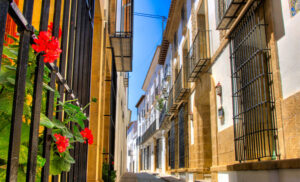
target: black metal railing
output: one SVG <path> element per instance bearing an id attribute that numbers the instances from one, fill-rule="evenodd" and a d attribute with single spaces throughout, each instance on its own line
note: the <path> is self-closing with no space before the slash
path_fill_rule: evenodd
<path id="1" fill-rule="evenodd" d="M 133 14 L 134 0 L 113 0 L 109 1 L 109 11 L 109 28 L 110 38 L 114 53 L 116 68 L 118 72 L 127 72 L 132 71 L 132 67 L 133 35 Z"/>
<path id="2" fill-rule="evenodd" d="M 215 0 L 216 10 L 216 19 L 217 29 L 220 30 L 226 29 L 230 28 L 234 21 L 240 13 L 247 0 Z"/>
<path id="3" fill-rule="evenodd" d="M 167 109 L 170 113 L 174 112 L 176 109 L 176 104 L 174 102 L 174 96 L 173 98 L 174 94 L 173 88 L 171 88 L 169 92 L 168 100 Z"/>
<path id="4" fill-rule="evenodd" d="M 232 81 L 233 105 L 234 139 L 236 160 L 241 161 L 257 159 L 268 157 L 275 158 L 279 155 L 278 150 L 278 135 L 275 112 L 275 101 L 273 93 L 273 83 L 272 72 L 270 62 L 270 52 L 267 46 L 266 23 L 264 17 L 264 4 L 260 1 L 254 1 L 252 5 L 230 36 L 231 40 L 231 59 Z"/>
<path id="5" fill-rule="evenodd" d="M 143 135 L 142 138 L 142 143 L 146 142 L 155 132 L 157 129 L 156 120 L 153 121 L 153 122 L 146 131 Z"/>
<path id="6" fill-rule="evenodd" d="M 185 71 L 181 68 L 178 74 L 174 84 L 175 88 L 175 102 L 178 103 L 183 100 L 189 91 L 188 84 L 186 77 L 186 71 Z"/>
<path id="7" fill-rule="evenodd" d="M 208 43 L 210 31 L 208 30 L 199 30 L 195 38 L 187 56 L 187 58 L 185 62 L 185 67 L 186 77 L 189 82 L 195 82 L 199 74 L 206 65 L 207 62 L 210 58 L 209 53 L 209 41 Z"/>
<path id="8" fill-rule="evenodd" d="M 55 90 L 55 86 L 57 83 L 60 96 L 59 101 L 79 99 L 74 103 L 81 107 L 90 102 L 91 62 L 91 55 L 93 31 L 94 1 L 90 0 L 82 1 L 75 1 L 65 0 L 63 5 L 61 1 L 55 1 L 53 12 L 49 12 L 50 4 L 50 0 L 43 0 L 41 6 L 40 31 L 47 31 L 48 27 L 49 13 L 54 13 L 52 33 L 54 37 L 59 37 L 60 17 L 63 6 L 62 28 L 61 47 L 62 51 L 60 58 L 58 68 L 56 62 L 45 64 L 43 56 L 37 56 L 35 73 L 34 77 L 33 96 L 31 114 L 31 120 L 26 171 L 26 181 L 35 181 L 37 174 L 37 162 L 40 116 L 42 111 L 43 85 L 44 67 L 46 66 L 51 70 L 50 77 L 49 87 Z M 23 14 L 19 9 L 16 3 L 10 0 L 0 2 L 0 55 L 2 54 L 4 44 L 3 39 L 5 31 L 5 20 L 8 14 L 9 14 L 17 25 L 20 36 L 19 47 L 16 65 L 16 70 L 14 86 L 14 94 L 12 108 L 12 114 L 10 131 L 9 146 L 6 171 L 6 181 L 17 181 L 20 161 L 19 157 L 22 137 L 22 120 L 26 82 L 26 78 L 29 54 L 29 46 L 37 36 L 35 34 L 35 28 L 31 25 L 33 12 L 33 0 L 25 0 L 23 6 Z M 70 152 L 76 161 L 71 167 L 70 172 L 61 174 L 61 181 L 86 181 L 87 157 L 87 144 L 76 144 Z M 49 181 L 49 166 L 51 138 L 51 129 L 45 128 L 44 133 L 42 157 L 46 159 L 46 162 L 42 169 L 41 176 L 41 181 Z M 50 120 L 54 118 L 54 92 L 48 90 L 45 113 Z M 63 121 L 63 114 L 55 114 L 56 119 Z M 52 181 L 58 181 L 58 176 L 53 176 Z M 89 117 L 89 107 L 84 112 Z M 87 119 L 84 124 L 88 125 L 89 121 Z M 3 57 L 0 56 L 0 62 Z"/>
<path id="9" fill-rule="evenodd" d="M 140 135 L 138 138 L 137 136 L 136 143 L 137 146 L 141 144 L 142 138 Z"/>
<path id="10" fill-rule="evenodd" d="M 167 108 L 167 105 L 165 104 L 160 114 L 159 121 L 159 127 L 160 129 L 165 119 L 169 116 Z"/>

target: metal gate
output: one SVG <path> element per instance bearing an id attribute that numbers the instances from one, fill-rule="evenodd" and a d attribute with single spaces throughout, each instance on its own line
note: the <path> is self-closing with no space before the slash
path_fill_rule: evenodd
<path id="1" fill-rule="evenodd" d="M 54 97 L 54 91 L 43 92 L 43 86 L 44 66 L 50 70 L 50 80 L 48 88 L 55 89 L 57 84 L 60 97 L 59 101 L 79 99 L 74 103 L 81 107 L 87 105 L 90 101 L 91 63 L 93 30 L 94 0 L 80 0 L 76 1 L 64 0 L 63 5 L 61 0 L 56 0 L 54 7 L 53 12 L 49 12 L 50 4 L 50 0 L 43 0 L 41 5 L 40 26 L 40 31 L 47 31 L 48 27 L 49 13 L 54 14 L 52 31 L 54 37 L 59 37 L 60 17 L 63 11 L 62 26 L 61 47 L 62 51 L 58 62 L 44 64 L 43 56 L 38 56 L 37 59 L 34 78 L 32 107 L 31 111 L 31 118 L 28 153 L 28 157 L 26 161 L 19 161 L 20 151 L 20 144 L 23 136 L 22 129 L 22 120 L 26 82 L 26 74 L 28 65 L 29 49 L 29 45 L 33 43 L 36 37 L 35 32 L 35 28 L 31 25 L 32 21 L 34 0 L 25 0 L 23 6 L 23 14 L 18 8 L 17 4 L 12 0 L 0 0 L 0 60 L 2 57 L 2 52 L 4 43 L 5 29 L 5 23 L 7 15 L 11 16 L 17 25 L 20 36 L 19 47 L 16 65 L 16 72 L 14 86 L 14 91 L 10 132 L 8 158 L 7 156 L 6 179 L 7 182 L 17 181 L 20 163 L 27 162 L 26 173 L 26 181 L 32 182 L 36 180 L 37 168 L 37 153 L 42 150 L 42 157 L 46 159 L 46 163 L 42 169 L 41 174 L 41 181 L 49 181 L 49 170 L 50 148 L 52 138 L 50 129 L 45 128 L 44 133 L 43 145 L 42 149 L 38 148 L 40 115 L 44 108 L 41 104 L 43 97 L 43 93 L 47 94 L 47 100 L 45 108 L 45 113 L 51 121 L 54 117 L 62 123 L 64 115 L 63 113 L 53 115 L 55 102 Z M 80 144 L 78 142 L 70 152 L 71 156 L 75 159 L 76 163 L 71 166 L 70 172 L 60 174 L 60 181 L 78 181 L 82 182 L 86 181 L 87 157 L 87 144 Z M 89 108 L 84 111 L 87 119 L 89 115 Z M 52 181 L 58 181 L 58 176 L 53 176 Z M 85 125 L 88 125 L 89 121 L 85 120 Z M 62 109 L 58 106 L 57 110 Z"/>

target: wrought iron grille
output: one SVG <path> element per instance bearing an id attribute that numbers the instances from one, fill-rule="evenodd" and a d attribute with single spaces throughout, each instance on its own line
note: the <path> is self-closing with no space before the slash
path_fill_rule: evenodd
<path id="1" fill-rule="evenodd" d="M 37 170 L 38 139 L 43 85 L 44 65 L 51 69 L 49 86 L 54 90 L 57 82 L 60 99 L 72 100 L 79 99 L 74 103 L 80 106 L 84 106 L 90 101 L 91 61 L 93 31 L 94 1 L 90 0 L 85 0 L 73 1 L 67 0 L 63 1 L 57 0 L 55 2 L 53 14 L 53 27 L 52 34 L 57 38 L 59 34 L 60 18 L 62 13 L 62 29 L 61 46 L 62 50 L 58 67 L 56 62 L 44 64 L 43 56 L 38 56 L 36 63 L 37 67 L 34 77 L 34 90 L 31 113 L 31 122 L 29 146 L 26 171 L 26 181 L 35 181 Z M 29 46 L 36 37 L 35 32 L 35 28 L 31 25 L 33 13 L 34 0 L 25 0 L 23 6 L 23 14 L 19 9 L 16 3 L 11 0 L 1 0 L 0 4 L 0 62 L 1 62 L 3 46 L 4 44 L 3 39 L 5 32 L 5 23 L 8 13 L 17 25 L 20 34 L 19 51 L 16 66 L 15 83 L 10 132 L 9 147 L 6 174 L 6 181 L 17 181 L 20 149 L 22 129 L 22 120 L 24 101 L 26 82 L 26 75 L 28 63 L 29 51 Z M 76 144 L 70 153 L 77 162 L 71 166 L 70 172 L 61 174 L 61 181 L 86 181 L 87 157 L 87 145 L 81 144 Z M 49 181 L 49 165 L 51 138 L 51 130 L 45 127 L 44 133 L 42 157 L 47 161 L 41 172 L 41 181 Z M 48 25 L 50 4 L 50 0 L 43 0 L 41 6 L 40 31 L 47 31 Z M 54 93 L 50 91 L 47 93 L 46 114 L 51 121 L 55 117 L 62 122 L 63 114 L 58 114 L 53 117 L 54 105 Z M 52 181 L 54 182 L 58 181 L 58 176 L 53 176 Z M 88 107 L 84 114 L 89 115 Z M 88 126 L 88 120 L 84 122 Z"/>
<path id="2" fill-rule="evenodd" d="M 171 169 L 174 169 L 175 167 L 175 130 L 174 121 L 172 121 L 171 128 L 169 132 L 168 133 L 168 145 L 169 147 L 168 146 L 169 152 L 169 167 L 170 165 Z"/>
<path id="3" fill-rule="evenodd" d="M 181 105 L 178 116 L 179 120 L 178 124 L 179 140 L 179 168 L 181 168 L 185 167 L 185 131 L 185 116 L 184 118 L 185 112 L 185 107 Z"/>
<path id="4" fill-rule="evenodd" d="M 275 110 L 275 103 L 272 88 L 273 81 L 272 76 L 272 72 L 270 64 L 270 59 L 269 50 L 267 46 L 265 29 L 267 25 L 264 19 L 264 14 L 263 3 L 260 1 L 254 1 L 251 7 L 239 23 L 231 35 L 231 58 L 232 80 L 233 104 L 234 135 L 236 160 L 240 161 L 258 159 L 266 157 L 274 157 L 278 156 L 278 143 Z"/>
<path id="5" fill-rule="evenodd" d="M 161 143 L 161 139 L 157 139 L 156 142 L 156 162 L 157 166 L 155 167 L 160 168 L 161 168 L 161 150 L 162 144 Z"/>
<path id="6" fill-rule="evenodd" d="M 157 128 L 156 125 L 156 120 L 153 121 L 153 122 L 146 131 L 143 135 L 142 138 L 142 143 L 146 142 L 155 132 Z"/>
<path id="7" fill-rule="evenodd" d="M 186 95 L 189 91 L 187 80 L 185 76 L 187 75 L 183 73 L 186 72 L 181 68 L 178 74 L 174 84 L 175 86 L 175 102 L 177 103 L 181 101 Z"/>
<path id="8" fill-rule="evenodd" d="M 209 54 L 209 49 L 208 42 L 210 30 L 199 30 L 190 49 L 185 62 L 186 64 L 185 69 L 186 67 L 187 80 L 190 82 L 195 82 L 199 74 L 206 65 L 206 62 L 210 59 Z"/>

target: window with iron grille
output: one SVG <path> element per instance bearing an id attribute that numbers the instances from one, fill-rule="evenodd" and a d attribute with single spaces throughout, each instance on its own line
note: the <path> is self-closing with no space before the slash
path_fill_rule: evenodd
<path id="1" fill-rule="evenodd" d="M 156 144 L 156 160 L 157 168 L 161 168 L 161 139 L 157 139 Z"/>
<path id="2" fill-rule="evenodd" d="M 184 117 L 184 106 L 181 106 L 180 110 L 179 111 L 179 121 L 178 125 L 179 135 L 179 168 L 181 168 L 185 167 L 185 131 L 184 126 L 185 122 Z"/>
<path id="3" fill-rule="evenodd" d="M 174 121 L 172 121 L 172 123 L 170 131 L 168 132 L 168 136 L 169 152 L 169 165 L 171 169 L 174 169 L 175 167 L 175 144 L 174 146 L 175 140 L 175 132 Z"/>
<path id="4" fill-rule="evenodd" d="M 264 14 L 263 3 L 260 1 L 255 1 L 251 7 L 241 20 L 231 35 L 231 58 L 232 80 L 233 105 L 234 136 L 236 160 L 240 161 L 257 159 L 259 160 L 265 157 L 274 157 L 278 156 L 278 148 L 277 131 L 274 98 L 272 92 L 272 74 L 270 64 L 270 59 L 269 50 L 267 46 L 266 33 L 265 29 L 267 25 L 264 19 Z"/>

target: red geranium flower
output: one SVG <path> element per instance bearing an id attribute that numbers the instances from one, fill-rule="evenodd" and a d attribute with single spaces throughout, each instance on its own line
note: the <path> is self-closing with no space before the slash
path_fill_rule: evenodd
<path id="1" fill-rule="evenodd" d="M 47 63 L 47 62 L 51 63 L 55 61 L 59 56 L 62 51 L 59 46 L 59 42 L 56 37 L 51 37 L 51 35 L 49 32 L 41 31 L 37 39 L 34 39 L 35 44 L 32 45 L 32 48 L 38 53 L 42 52 L 46 53 L 42 56 L 44 56 L 44 62 Z"/>
<path id="2" fill-rule="evenodd" d="M 57 146 L 58 151 L 61 153 L 63 153 L 69 145 L 69 139 L 65 137 L 67 136 L 63 136 L 59 134 L 54 134 L 54 136 L 56 140 L 56 142 L 55 142 Z"/>
<path id="3" fill-rule="evenodd" d="M 84 130 L 80 132 L 80 133 L 84 139 L 85 140 L 84 143 L 86 143 L 86 138 L 88 140 L 88 144 L 93 144 L 93 136 L 90 129 L 86 128 Z"/>
<path id="4" fill-rule="evenodd" d="M 114 161 L 112 161 L 112 165 L 114 165 Z"/>
<path id="5" fill-rule="evenodd" d="M 48 24 L 48 31 L 52 36 L 53 26 L 53 22 L 51 22 L 49 26 Z M 62 32 L 61 28 L 59 28 L 59 33 L 58 38 L 61 38 Z"/>

